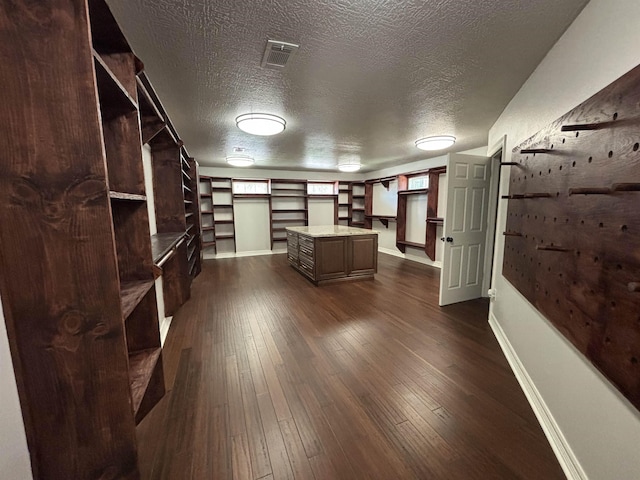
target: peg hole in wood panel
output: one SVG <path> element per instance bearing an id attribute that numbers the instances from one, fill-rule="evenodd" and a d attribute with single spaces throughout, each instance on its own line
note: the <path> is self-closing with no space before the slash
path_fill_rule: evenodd
<path id="1" fill-rule="evenodd" d="M 539 170 L 539 176 L 543 175 L 542 174 L 541 170 L 540 172 Z"/>
<path id="2" fill-rule="evenodd" d="M 608 158 L 612 158 L 613 154 L 613 151 L 610 150 L 608 153 Z"/>
<path id="3" fill-rule="evenodd" d="M 610 337 L 606 337 L 605 339 L 605 343 L 607 344 L 611 343 L 611 341 Z"/>
<path id="4" fill-rule="evenodd" d="M 553 222 L 556 223 L 557 221 L 557 217 L 554 217 Z"/>
<path id="5" fill-rule="evenodd" d="M 623 232 L 627 232 L 628 230 L 628 226 L 626 225 L 622 225 L 621 227 L 621 231 Z"/>
<path id="6" fill-rule="evenodd" d="M 582 251 L 578 250 L 577 249 L 576 254 L 579 258 L 581 256 L 581 252 Z"/>
<path id="7" fill-rule="evenodd" d="M 550 148 L 551 149 L 553 149 L 554 148 L 554 144 L 552 144 Z"/>
<path id="8" fill-rule="evenodd" d="M 621 264 L 617 264 L 616 266 L 617 270 L 622 270 L 623 268 Z"/>
<path id="9" fill-rule="evenodd" d="M 565 139 L 563 137 L 562 141 L 563 145 L 565 143 Z"/>
<path id="10" fill-rule="evenodd" d="M 548 173 L 551 174 L 551 169 L 548 169 Z"/>
<path id="11" fill-rule="evenodd" d="M 604 226 L 603 222 L 600 222 L 599 224 L 599 228 L 603 228 Z"/>
<path id="12" fill-rule="evenodd" d="M 560 165 L 559 168 L 559 170 L 562 170 L 562 165 Z"/>
<path id="13" fill-rule="evenodd" d="M 617 119 L 618 115 L 617 111 L 615 114 L 614 112 L 613 119 L 615 121 Z"/>
<path id="14" fill-rule="evenodd" d="M 582 224 L 580 225 L 582 225 L 586 224 L 585 223 L 584 219 L 583 221 L 582 219 L 580 223 Z"/>
<path id="15" fill-rule="evenodd" d="M 633 150 L 634 152 L 638 150 L 640 148 L 640 144 L 636 142 L 633 146 Z"/>
<path id="16" fill-rule="evenodd" d="M 588 159 L 588 163 L 592 163 L 593 157 L 590 156 Z"/>
<path id="17" fill-rule="evenodd" d="M 572 167 L 575 167 L 576 165 L 576 161 L 573 161 L 572 163 Z"/>
<path id="18" fill-rule="evenodd" d="M 611 301 L 611 305 L 612 309 L 615 309 L 616 305 L 616 302 L 615 301 Z"/>
<path id="19" fill-rule="evenodd" d="M 597 256 L 596 255 L 593 259 L 594 263 L 598 263 L 599 261 L 599 257 Z"/>
<path id="20" fill-rule="evenodd" d="M 570 309 L 569 312 L 571 316 L 572 316 L 574 312 L 573 309 Z"/>
<path id="21" fill-rule="evenodd" d="M 635 357 L 631 357 L 631 360 L 630 358 L 631 363 L 635 365 L 638 364 L 638 359 Z"/>
<path id="22" fill-rule="evenodd" d="M 586 321 L 588 322 L 585 322 L 585 326 L 588 327 L 590 326 L 590 322 Z"/>
<path id="23" fill-rule="evenodd" d="M 556 193 L 557 198 L 560 194 L 559 190 L 557 193 L 556 191 Z"/>

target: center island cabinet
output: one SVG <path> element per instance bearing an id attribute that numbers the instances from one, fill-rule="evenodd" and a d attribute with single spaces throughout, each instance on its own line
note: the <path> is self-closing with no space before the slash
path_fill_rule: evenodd
<path id="1" fill-rule="evenodd" d="M 378 232 L 372 230 L 338 225 L 312 226 L 287 227 L 287 255 L 290 265 L 307 277 L 316 285 L 330 282 L 354 280 L 372 279 L 377 271 Z"/>

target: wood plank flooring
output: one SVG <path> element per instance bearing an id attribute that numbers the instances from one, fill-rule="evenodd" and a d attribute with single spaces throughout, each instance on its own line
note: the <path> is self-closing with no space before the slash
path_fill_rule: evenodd
<path id="1" fill-rule="evenodd" d="M 517 479 L 558 479 L 565 478 L 488 325 L 486 302 L 478 300 L 443 308 L 437 306 L 439 270 L 380 253 L 379 270 L 375 280 L 315 287 L 287 265 L 285 255 L 208 260 L 192 287 L 192 297 L 175 316 L 163 355 L 168 394 L 138 427 L 140 464 L 143 478 L 158 479 Z"/>

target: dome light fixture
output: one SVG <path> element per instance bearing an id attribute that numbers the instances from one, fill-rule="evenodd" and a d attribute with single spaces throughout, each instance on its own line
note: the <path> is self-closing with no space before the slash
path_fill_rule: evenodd
<path id="1" fill-rule="evenodd" d="M 247 113 L 236 117 L 236 124 L 238 128 L 247 133 L 262 136 L 269 136 L 278 134 L 284 131 L 286 127 L 286 121 L 282 118 L 276 115 L 261 113 Z"/>
<path id="2" fill-rule="evenodd" d="M 445 149 L 450 147 L 455 144 L 456 138 L 453 136 L 447 135 L 442 136 L 432 136 L 419 139 L 415 141 L 416 147 L 422 150 L 433 151 Z"/>
<path id="3" fill-rule="evenodd" d="M 236 155 L 231 155 L 226 157 L 226 162 L 231 165 L 235 167 L 247 167 L 253 165 L 255 162 L 254 158 L 247 155 L 240 155 L 234 154 Z"/>
<path id="4" fill-rule="evenodd" d="M 361 169 L 361 164 L 353 161 L 348 161 L 350 162 L 339 163 L 338 165 L 338 169 L 342 172 L 355 172 Z"/>

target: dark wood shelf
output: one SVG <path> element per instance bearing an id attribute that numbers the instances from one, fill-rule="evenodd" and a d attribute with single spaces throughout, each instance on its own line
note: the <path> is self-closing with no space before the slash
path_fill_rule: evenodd
<path id="1" fill-rule="evenodd" d="M 129 375 L 134 414 L 137 414 L 154 372 L 162 351 L 162 348 L 153 348 L 129 354 Z"/>
<path id="2" fill-rule="evenodd" d="M 189 225 L 187 225 L 186 232 L 188 233 L 196 226 L 192 224 L 191 224 Z"/>
<path id="3" fill-rule="evenodd" d="M 214 224 L 234 224 L 234 220 L 216 220 L 215 219 Z"/>
<path id="4" fill-rule="evenodd" d="M 305 218 L 298 218 L 296 219 L 272 219 L 272 223 L 274 224 L 279 223 L 294 223 L 303 222 L 307 219 Z"/>
<path id="5" fill-rule="evenodd" d="M 176 246 L 185 235 L 185 232 L 172 232 L 168 233 L 159 233 L 151 236 L 151 245 L 153 260 L 156 264 L 172 249 Z"/>
<path id="6" fill-rule="evenodd" d="M 438 225 L 443 225 L 444 219 L 442 218 L 437 217 L 433 217 L 431 218 L 427 218 L 426 222 Z"/>
<path id="7" fill-rule="evenodd" d="M 216 242 L 214 241 L 205 241 L 207 242 L 203 242 L 203 247 L 207 247 L 216 245 Z"/>
<path id="8" fill-rule="evenodd" d="M 233 194 L 233 198 L 236 199 L 241 199 L 268 198 L 271 196 L 268 194 Z M 214 205 L 214 209 L 216 206 L 218 205 Z"/>
<path id="9" fill-rule="evenodd" d="M 355 212 L 363 212 L 366 210 L 363 208 L 352 208 L 352 211 Z"/>
<path id="10" fill-rule="evenodd" d="M 184 200 L 184 204 L 190 205 L 193 204 L 193 201 L 188 200 Z"/>
<path id="11" fill-rule="evenodd" d="M 109 196 L 111 200 L 122 201 L 126 201 L 145 202 L 147 199 L 146 195 L 135 194 L 127 193 L 122 192 L 110 191 Z"/>
<path id="12" fill-rule="evenodd" d="M 92 50 L 94 61 L 98 91 L 100 102 L 101 114 L 105 120 L 109 120 L 121 115 L 136 111 L 138 107 L 137 103 L 132 97 L 96 51 Z"/>
<path id="13" fill-rule="evenodd" d="M 353 195 L 351 196 L 355 199 L 364 199 L 365 197 L 365 195 Z"/>
<path id="14" fill-rule="evenodd" d="M 320 198 L 325 198 L 332 199 L 338 196 L 338 194 L 334 194 L 311 194 L 306 197 L 311 198 L 317 199 Z"/>
<path id="15" fill-rule="evenodd" d="M 286 230 L 286 228 L 274 228 L 273 227 L 272 232 L 285 232 Z"/>
<path id="16" fill-rule="evenodd" d="M 185 185 L 183 185 L 183 189 L 188 192 L 193 193 L 191 189 Z"/>
<path id="17" fill-rule="evenodd" d="M 194 215 L 193 213 L 186 213 L 185 216 L 185 218 L 188 218 Z"/>
<path id="18" fill-rule="evenodd" d="M 338 207 L 348 207 L 352 204 L 348 203 L 340 203 L 339 202 Z"/>
<path id="19" fill-rule="evenodd" d="M 213 206 L 214 210 L 217 208 L 233 208 L 233 204 L 214 204 Z M 213 213 L 212 211 L 211 213 Z"/>
<path id="20" fill-rule="evenodd" d="M 269 195 L 273 198 L 289 198 L 302 199 L 307 198 L 307 195 L 306 194 L 300 195 L 292 195 L 274 194 Z"/>
<path id="21" fill-rule="evenodd" d="M 396 219 L 396 217 L 395 216 L 377 215 L 365 215 L 365 218 L 377 219 L 379 220 L 381 219 L 395 221 Z"/>
<path id="22" fill-rule="evenodd" d="M 125 282 L 121 282 L 120 287 L 120 296 L 122 309 L 123 319 L 126 320 L 147 293 L 154 285 L 154 280 L 152 279 L 146 280 Z"/>
<path id="23" fill-rule="evenodd" d="M 286 188 L 277 188 L 272 187 L 271 190 L 272 192 L 276 191 L 283 192 L 306 192 L 306 189 L 304 188 L 300 189 Z"/>
<path id="24" fill-rule="evenodd" d="M 352 225 L 363 225 L 366 223 L 364 222 L 358 221 L 354 221 L 353 220 Z"/>
<path id="25" fill-rule="evenodd" d="M 403 240 L 398 240 L 397 243 L 403 245 L 416 248 L 423 249 L 425 248 L 425 244 Z"/>
<path id="26" fill-rule="evenodd" d="M 345 216 L 347 217 L 338 217 L 338 220 L 349 220 L 353 217 Z"/>
<path id="27" fill-rule="evenodd" d="M 203 198 L 208 198 L 212 197 L 212 193 L 200 193 L 200 197 Z"/>
<path id="28" fill-rule="evenodd" d="M 231 192 L 233 188 L 229 187 L 212 187 L 212 192 Z"/>
<path id="29" fill-rule="evenodd" d="M 281 237 L 275 237 L 277 238 L 272 238 L 272 241 L 275 242 L 286 242 L 287 240 L 287 238 Z"/>
<path id="30" fill-rule="evenodd" d="M 166 125 L 164 116 L 157 107 L 150 94 L 140 78 L 136 77 L 137 90 L 138 94 L 138 99 L 141 122 L 143 144 L 146 144 L 154 138 Z"/>
<path id="31" fill-rule="evenodd" d="M 211 210 L 201 210 L 200 214 L 212 214 L 215 213 Z"/>
<path id="32" fill-rule="evenodd" d="M 214 231 L 215 229 L 215 227 L 213 226 L 208 226 L 206 227 L 202 227 L 202 231 Z"/>
<path id="33" fill-rule="evenodd" d="M 215 236 L 216 240 L 224 240 L 235 239 L 235 235 L 231 234 L 227 235 L 217 235 Z"/>
<path id="34" fill-rule="evenodd" d="M 196 264 L 198 257 L 197 255 L 194 255 L 189 262 L 188 270 L 189 276 L 193 276 L 193 274 Z"/>
<path id="35" fill-rule="evenodd" d="M 398 191 L 398 195 L 404 195 L 423 194 L 428 194 L 429 190 L 430 189 L 427 188 L 423 189 L 418 189 L 408 190 Z"/>
<path id="36" fill-rule="evenodd" d="M 307 212 L 307 209 L 277 209 L 272 210 L 272 213 L 292 213 Z"/>

